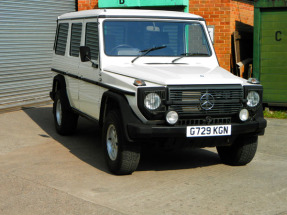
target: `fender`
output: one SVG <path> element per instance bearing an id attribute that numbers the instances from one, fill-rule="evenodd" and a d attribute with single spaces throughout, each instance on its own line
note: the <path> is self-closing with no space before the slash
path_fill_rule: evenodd
<path id="1" fill-rule="evenodd" d="M 63 75 L 58 74 L 58 75 L 55 76 L 53 80 L 53 87 L 51 93 L 50 91 L 50 96 L 53 101 L 54 101 L 55 95 L 58 88 L 59 90 L 58 86 L 59 87 L 57 83 L 60 83 L 60 90 L 61 88 L 66 90 L 66 84 L 65 79 Z"/>
<path id="2" fill-rule="evenodd" d="M 111 102 L 115 102 L 117 105 L 119 113 L 120 111 L 121 117 L 122 125 L 124 129 L 125 136 L 127 140 L 132 142 L 132 140 L 129 136 L 128 134 L 127 127 L 128 123 L 135 123 L 139 124 L 143 123 L 139 120 L 130 107 L 128 102 L 124 95 L 118 94 L 114 92 L 110 91 L 108 91 L 103 94 L 101 106 L 100 115 L 100 119 L 99 123 L 101 127 L 102 126 L 105 119 L 107 112 L 112 107 L 108 107 L 110 101 Z"/>

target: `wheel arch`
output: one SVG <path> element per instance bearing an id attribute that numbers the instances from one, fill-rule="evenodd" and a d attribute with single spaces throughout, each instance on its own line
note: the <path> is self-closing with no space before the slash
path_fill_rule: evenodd
<path id="1" fill-rule="evenodd" d="M 55 98 L 56 93 L 57 91 L 62 89 L 65 90 L 66 90 L 66 84 L 65 77 L 63 75 L 59 74 L 55 76 L 53 80 L 52 92 L 51 90 L 50 95 L 50 96 L 53 101 Z"/>
<path id="2" fill-rule="evenodd" d="M 124 129 L 125 137 L 126 135 L 127 140 L 132 141 L 128 134 L 127 129 L 127 124 L 132 122 L 133 123 L 141 123 L 137 116 L 134 113 L 129 105 L 129 104 L 126 98 L 123 94 L 116 93 L 111 91 L 108 91 L 103 94 L 101 102 L 100 114 L 99 123 L 100 127 L 102 127 L 108 112 L 112 110 L 116 110 L 119 112 L 121 120 L 122 125 Z"/>

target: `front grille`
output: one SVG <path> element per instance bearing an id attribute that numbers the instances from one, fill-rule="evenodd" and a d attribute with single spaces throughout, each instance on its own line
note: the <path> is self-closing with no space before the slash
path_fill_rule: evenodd
<path id="1" fill-rule="evenodd" d="M 185 86 L 180 88 L 178 87 L 172 86 L 168 88 L 168 94 L 169 98 L 167 103 L 169 104 L 170 109 L 175 110 L 181 117 L 199 115 L 203 116 L 208 115 L 231 115 L 237 113 L 242 106 L 243 93 L 243 89 L 241 85 L 215 85 L 211 86 L 195 86 L 197 87 Z"/>

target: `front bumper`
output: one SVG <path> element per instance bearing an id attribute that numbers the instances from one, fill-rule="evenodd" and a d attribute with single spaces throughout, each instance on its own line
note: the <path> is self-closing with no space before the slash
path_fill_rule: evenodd
<path id="1" fill-rule="evenodd" d="M 127 126 L 128 132 L 129 137 L 132 139 L 138 139 L 161 138 L 166 138 L 177 137 L 182 138 L 186 137 L 186 126 L 167 126 L 161 125 L 163 126 L 155 125 L 149 125 L 129 123 Z M 252 121 L 243 123 L 233 123 L 231 124 L 232 128 L 232 137 L 233 135 L 248 134 L 259 135 L 263 135 L 266 127 L 267 126 L 267 122 L 265 119 L 261 118 L 256 121 Z"/>

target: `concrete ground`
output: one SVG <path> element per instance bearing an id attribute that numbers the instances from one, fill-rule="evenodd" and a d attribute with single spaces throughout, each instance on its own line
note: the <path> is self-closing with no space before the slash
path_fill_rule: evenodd
<path id="1" fill-rule="evenodd" d="M 147 214 L 151 215 L 168 214 L 230 214 L 235 215 L 248 214 L 287 215 L 287 120 L 268 119 L 268 125 L 265 136 L 261 137 L 257 154 L 254 159 L 249 165 L 241 167 L 234 167 L 223 165 L 214 149 L 188 149 L 172 152 L 157 152 L 145 153 L 136 172 L 128 176 L 113 176 L 107 170 L 101 152 L 99 133 L 97 126 L 84 119 L 80 120 L 78 131 L 76 135 L 69 137 L 62 137 L 55 133 L 51 106 L 37 108 L 1 114 L 0 119 L 0 214 L 6 215 L 57 214 L 86 214 L 90 215 L 99 214 Z"/>

